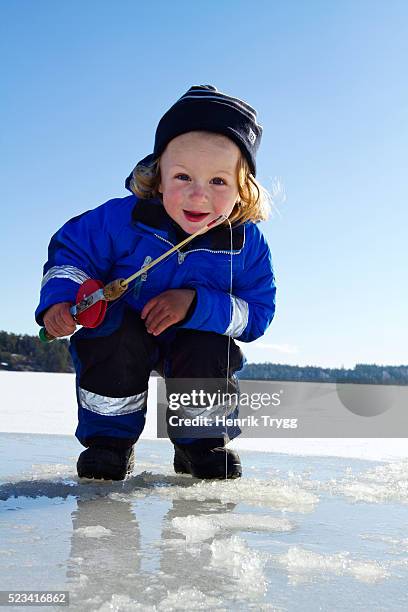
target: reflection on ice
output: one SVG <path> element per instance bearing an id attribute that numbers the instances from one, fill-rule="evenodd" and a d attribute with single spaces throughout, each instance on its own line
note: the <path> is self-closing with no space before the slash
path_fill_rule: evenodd
<path id="1" fill-rule="evenodd" d="M 163 474 L 154 474 L 146 472 L 133 476 L 122 482 L 90 480 L 86 479 L 79 479 L 73 474 L 61 474 L 57 477 L 51 475 L 51 470 L 47 469 L 50 478 L 40 478 L 33 476 L 23 479 L 4 483 L 0 485 L 0 501 L 5 501 L 12 498 L 22 497 L 31 498 L 44 497 L 52 499 L 58 497 L 64 499 L 69 496 L 73 496 L 79 499 L 89 499 L 97 497 L 105 497 L 116 494 L 118 499 L 127 500 L 131 497 L 149 495 L 155 488 L 167 485 L 190 486 L 194 480 L 180 476 L 167 476 Z"/>

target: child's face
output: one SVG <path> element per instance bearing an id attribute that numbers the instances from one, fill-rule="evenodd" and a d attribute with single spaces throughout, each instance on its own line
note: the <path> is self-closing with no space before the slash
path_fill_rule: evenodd
<path id="1" fill-rule="evenodd" d="M 230 215 L 238 198 L 237 165 L 240 155 L 240 150 L 234 142 L 221 135 L 202 132 L 189 132 L 170 140 L 160 160 L 161 180 L 159 191 L 163 196 L 164 207 L 169 216 L 187 233 L 192 234 L 220 215 Z"/>

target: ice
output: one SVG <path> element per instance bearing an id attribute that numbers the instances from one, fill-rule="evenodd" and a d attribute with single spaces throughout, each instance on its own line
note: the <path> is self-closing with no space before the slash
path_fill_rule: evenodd
<path id="1" fill-rule="evenodd" d="M 314 612 L 319 606 L 323 610 L 408 610 L 406 587 L 408 576 L 408 539 L 404 529 L 408 521 L 406 497 L 407 461 L 377 464 L 360 460 L 241 452 L 245 477 L 235 481 L 202 481 L 174 473 L 172 467 L 173 451 L 169 442 L 141 441 L 136 446 L 136 471 L 126 482 L 82 482 L 76 477 L 75 464 L 79 449 L 74 437 L 0 433 L 0 589 L 69 590 L 71 610 L 140 610 L 144 611 L 201 610 L 278 610 Z"/>
<path id="2" fill-rule="evenodd" d="M 256 531 L 285 532 L 293 530 L 296 526 L 286 518 L 275 518 L 267 515 L 239 514 L 218 514 L 203 516 L 196 516 L 176 517 L 171 521 L 174 528 L 185 536 L 187 543 L 194 543 L 207 540 L 212 537 L 221 530 Z"/>
<path id="3" fill-rule="evenodd" d="M 320 554 L 298 547 L 290 547 L 286 553 L 281 555 L 277 558 L 277 562 L 286 568 L 290 576 L 293 584 L 307 579 L 311 575 L 324 577 L 328 573 L 339 575 L 349 575 L 360 581 L 370 583 L 375 583 L 390 576 L 389 571 L 379 563 L 374 561 L 360 561 L 349 557 L 349 553 L 327 554 Z"/>
<path id="4" fill-rule="evenodd" d="M 350 473 L 346 477 L 339 481 L 333 480 L 329 485 L 331 491 L 336 494 L 341 494 L 352 501 L 357 502 L 382 503 L 387 502 L 395 502 L 404 504 L 408 504 L 408 460 L 393 462 L 377 466 L 357 475 Z"/>
<path id="5" fill-rule="evenodd" d="M 95 525 L 76 529 L 76 533 L 79 535 L 90 538 L 95 538 L 108 537 L 112 535 L 112 531 L 109 529 L 107 529 L 101 525 Z"/>
<path id="6" fill-rule="evenodd" d="M 216 524 L 225 529 L 247 530 L 273 532 L 287 532 L 292 530 L 295 528 L 295 524 L 286 518 L 276 518 L 268 515 L 238 514 L 220 514 L 215 517 Z"/>
<path id="7" fill-rule="evenodd" d="M 172 520 L 172 524 L 175 529 L 184 535 L 188 544 L 204 541 L 214 536 L 220 527 L 212 520 L 210 518 L 198 516 L 188 516 L 186 517 L 176 517 Z"/>
<path id="8" fill-rule="evenodd" d="M 176 592 L 169 592 L 167 596 L 158 604 L 158 610 L 167 612 L 170 610 L 215 610 L 223 608 L 222 599 L 208 596 L 195 587 L 191 588 L 180 587 Z"/>
<path id="9" fill-rule="evenodd" d="M 191 500 L 202 501 L 216 498 L 225 503 L 244 503 L 255 506 L 275 508 L 283 511 L 304 513 L 313 511 L 314 507 L 318 502 L 318 497 L 314 494 L 301 488 L 296 484 L 291 485 L 284 481 L 277 479 L 271 479 L 266 482 L 258 479 L 242 479 L 230 481 L 200 481 L 189 487 L 175 487 L 159 489 L 158 493 L 164 496 L 186 501 Z"/>
<path id="10" fill-rule="evenodd" d="M 134 610 L 139 610 L 143 612 L 170 612 L 174 610 L 182 611 L 185 610 L 225 610 L 221 600 L 216 598 L 207 596 L 196 588 L 187 588 L 181 587 L 175 591 L 168 591 L 167 595 L 156 605 L 148 605 L 142 604 L 127 596 L 118 594 L 113 594 L 110 601 L 106 602 L 99 607 L 94 607 L 100 600 L 100 598 L 91 598 L 86 601 L 86 606 L 101 612 L 131 612 Z"/>
<path id="11" fill-rule="evenodd" d="M 212 556 L 210 562 L 211 567 L 217 571 L 226 575 L 235 581 L 231 587 L 244 593 L 257 594 L 263 594 L 267 588 L 267 581 L 263 570 L 268 558 L 265 553 L 261 553 L 250 548 L 243 539 L 237 536 L 233 536 L 228 539 L 217 539 L 213 541 L 210 547 Z"/>

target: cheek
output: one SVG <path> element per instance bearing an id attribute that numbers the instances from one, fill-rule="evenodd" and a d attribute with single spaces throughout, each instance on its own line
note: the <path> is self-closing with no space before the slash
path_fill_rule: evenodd
<path id="1" fill-rule="evenodd" d="M 168 187 L 164 184 L 163 197 L 163 201 L 165 205 L 170 206 L 177 206 L 182 200 L 182 188 L 176 186 Z"/>
<path id="2" fill-rule="evenodd" d="M 223 212 L 226 214 L 230 214 L 234 207 L 238 196 L 238 192 L 235 197 L 233 193 L 229 193 L 227 194 L 219 194 L 215 201 L 215 207 L 219 212 Z"/>

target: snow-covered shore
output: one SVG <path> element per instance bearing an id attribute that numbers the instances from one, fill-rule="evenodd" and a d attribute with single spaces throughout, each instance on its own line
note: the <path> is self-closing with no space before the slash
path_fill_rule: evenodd
<path id="1" fill-rule="evenodd" d="M 73 374 L 17 372 L 9 372 L 1 371 L 0 376 L 0 390 L 1 394 L 0 413 L 0 431 L 6 433 L 26 433 L 74 435 L 77 415 L 74 378 Z M 408 457 L 408 441 L 404 438 L 383 439 L 353 438 L 307 438 L 290 439 L 286 438 L 262 439 L 238 439 L 231 444 L 238 449 L 282 453 L 296 455 L 349 457 L 373 460 L 388 460 Z M 156 378 L 151 378 L 149 384 L 148 410 L 145 429 L 141 438 L 152 440 L 156 438 Z"/>

